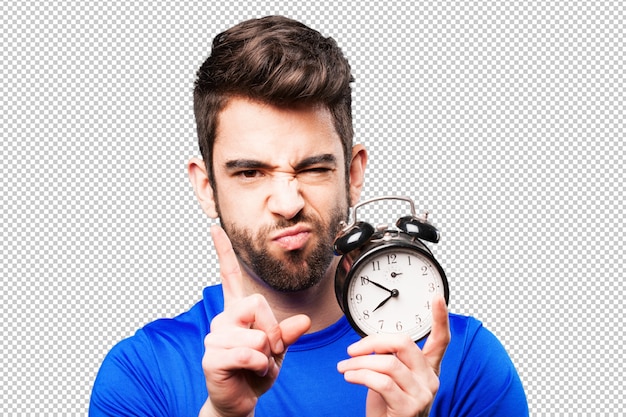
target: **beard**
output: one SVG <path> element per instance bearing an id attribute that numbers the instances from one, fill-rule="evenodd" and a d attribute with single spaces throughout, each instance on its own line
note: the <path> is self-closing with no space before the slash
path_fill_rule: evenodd
<path id="1" fill-rule="evenodd" d="M 322 219 L 307 215 L 301 212 L 293 218 L 287 220 L 282 218 L 273 225 L 263 227 L 255 234 L 249 229 L 238 227 L 231 223 L 223 222 L 223 227 L 230 239 L 235 252 L 243 263 L 257 276 L 271 288 L 280 292 L 294 292 L 306 290 L 318 284 L 323 278 L 334 257 L 333 249 L 333 242 L 340 228 L 340 222 L 347 219 L 347 208 L 336 207 L 332 212 L 328 223 L 324 223 Z M 255 242 L 267 242 L 269 234 L 277 230 L 293 226 L 300 223 L 305 223 L 311 226 L 317 239 L 310 241 L 315 245 L 311 248 L 305 248 L 286 252 L 283 260 L 279 259 L 271 254 L 266 246 L 256 247 Z"/>

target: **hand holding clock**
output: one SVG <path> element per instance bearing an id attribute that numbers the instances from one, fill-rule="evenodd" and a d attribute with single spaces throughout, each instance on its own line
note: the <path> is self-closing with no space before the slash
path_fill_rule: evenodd
<path id="1" fill-rule="evenodd" d="M 439 375 L 441 362 L 450 339 L 450 334 L 447 307 L 443 297 L 435 296 L 432 303 L 433 317 L 432 329 L 422 351 L 407 335 L 373 335 L 365 337 L 348 348 L 348 352 L 351 358 L 338 363 L 338 371 L 343 373 L 346 381 L 367 386 L 369 389 L 367 399 L 367 417 L 427 416 L 439 386 Z"/>

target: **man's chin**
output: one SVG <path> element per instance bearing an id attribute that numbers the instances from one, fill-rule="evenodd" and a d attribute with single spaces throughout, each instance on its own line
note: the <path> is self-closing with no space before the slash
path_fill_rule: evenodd
<path id="1" fill-rule="evenodd" d="M 266 263 L 263 269 L 256 268 L 252 268 L 256 276 L 269 287 L 277 292 L 290 293 L 305 291 L 316 286 L 321 282 L 325 275 L 325 271 L 319 271 L 313 270 L 307 262 L 300 259 L 296 262 L 288 259 L 281 259 L 283 260 L 273 262 L 271 267 Z"/>

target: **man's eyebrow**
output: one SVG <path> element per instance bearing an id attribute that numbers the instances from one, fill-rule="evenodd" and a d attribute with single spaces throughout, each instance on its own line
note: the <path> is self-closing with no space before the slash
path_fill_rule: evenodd
<path id="1" fill-rule="evenodd" d="M 232 171 L 239 170 L 270 169 L 273 167 L 269 164 L 258 160 L 248 159 L 236 159 L 227 161 L 224 165 L 227 170 Z M 320 164 L 329 164 L 333 166 L 337 164 L 337 158 L 332 154 L 321 154 L 305 158 L 297 163 L 293 168 L 297 171 L 312 166 Z"/>
<path id="2" fill-rule="evenodd" d="M 296 170 L 300 170 L 312 166 L 320 164 L 324 164 L 337 165 L 337 158 L 332 154 L 320 154 L 322 155 L 317 155 L 306 158 L 296 164 L 294 168 Z"/>
<path id="3" fill-rule="evenodd" d="M 257 160 L 245 159 L 236 159 L 234 160 L 230 160 L 225 163 L 225 167 L 227 170 L 250 169 L 266 169 L 271 168 L 269 164 Z"/>

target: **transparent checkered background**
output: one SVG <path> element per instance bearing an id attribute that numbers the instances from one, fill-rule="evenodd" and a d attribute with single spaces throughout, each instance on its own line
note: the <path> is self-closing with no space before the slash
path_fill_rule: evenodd
<path id="1" fill-rule="evenodd" d="M 0 70 L 1 135 L 1 326 L 0 415 L 85 415 L 94 375 L 108 349 L 149 321 L 182 313 L 200 298 L 203 287 L 214 282 L 217 268 L 209 237 L 209 223 L 196 203 L 186 177 L 185 162 L 197 153 L 191 95 L 195 71 L 207 56 L 212 36 L 243 19 L 278 13 L 297 18 L 334 37 L 344 49 L 356 74 L 354 109 L 357 140 L 368 147 L 371 157 L 364 199 L 388 193 L 412 196 L 420 209 L 430 209 L 443 241 L 431 247 L 450 277 L 452 311 L 478 316 L 503 341 L 521 374 L 533 415 L 618 415 L 624 408 L 624 213 L 624 4 L 618 1 L 491 2 L 317 2 L 316 6 L 301 2 L 118 2 L 4 2 L 0 9 L 2 48 Z M 406 207 L 381 205 L 366 210 L 374 222 L 394 221 Z"/>

